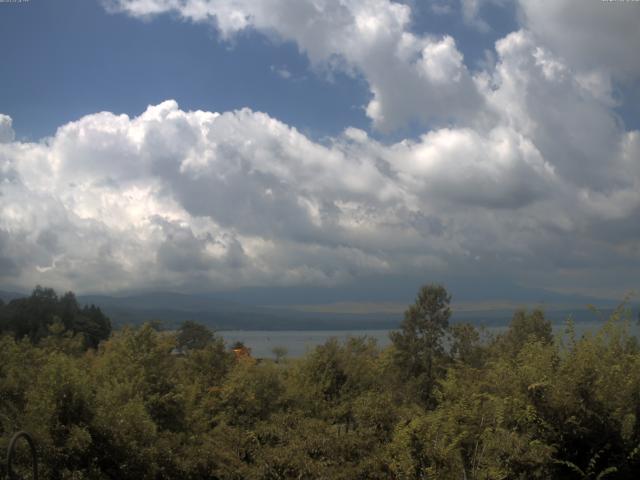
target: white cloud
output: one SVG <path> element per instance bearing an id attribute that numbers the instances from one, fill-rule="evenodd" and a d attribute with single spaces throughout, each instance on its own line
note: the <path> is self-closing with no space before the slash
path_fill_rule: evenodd
<path id="1" fill-rule="evenodd" d="M 416 35 L 410 31 L 411 10 L 408 6 L 387 0 L 276 0 L 264 1 L 242 0 L 112 0 L 107 3 L 111 11 L 121 11 L 136 17 L 146 17 L 164 13 L 174 13 L 189 21 L 215 23 L 223 38 L 229 38 L 241 30 L 252 28 L 288 41 L 293 41 L 317 68 L 336 68 L 355 75 L 362 75 L 368 83 L 373 98 L 365 109 L 377 129 L 388 131 L 401 127 L 413 120 L 445 123 L 453 119 L 466 122 L 471 113 L 480 106 L 481 99 L 453 39 L 449 36 L 439 37 Z"/>
<path id="2" fill-rule="evenodd" d="M 421 71 L 433 84 L 446 86 L 449 82 L 459 83 L 466 72 L 462 55 L 456 48 L 455 42 L 452 37 L 446 36 L 442 41 L 431 43 L 425 46 L 422 53 L 422 57 L 420 61 Z"/>
<path id="3" fill-rule="evenodd" d="M 568 0 L 549 2 L 543 2 L 536 0 L 519 0 L 524 26 L 535 34 L 538 41 L 544 44 L 568 63 L 575 70 L 585 72 L 599 72 L 611 75 L 618 80 L 629 82 L 636 81 L 640 76 L 640 57 L 637 51 L 640 44 L 640 6 L 635 2 L 609 2 L 597 0 Z"/>
<path id="4" fill-rule="evenodd" d="M 484 87 L 488 104 L 499 118 L 499 122 L 509 125 L 532 141 L 540 151 L 543 157 L 551 161 L 558 174 L 566 181 L 579 187 L 597 190 L 609 190 L 617 187 L 630 186 L 626 172 L 617 165 L 625 133 L 609 106 L 582 83 L 561 59 L 538 45 L 532 35 L 524 30 L 510 34 L 498 42 L 496 48 L 500 59 L 491 78 Z"/>
<path id="5" fill-rule="evenodd" d="M 463 21 L 468 25 L 483 33 L 491 32 L 492 28 L 488 20 L 481 10 L 487 5 L 502 7 L 509 4 L 509 0 L 459 0 L 460 6 L 460 10 Z"/>
<path id="6" fill-rule="evenodd" d="M 482 0 L 461 0 L 461 9 L 463 20 L 468 24 L 473 26 L 482 32 L 486 32 L 490 30 L 490 26 L 488 24 L 480 15 L 480 10 L 483 3 L 486 3 Z"/>
<path id="7" fill-rule="evenodd" d="M 271 65 L 271 71 L 281 78 L 285 80 L 289 80 L 293 77 L 292 73 L 285 67 L 277 67 L 273 65 Z"/>
<path id="8" fill-rule="evenodd" d="M 365 109 L 377 128 L 390 130 L 412 119 L 442 122 L 416 139 L 385 145 L 355 127 L 320 143 L 266 114 L 248 109 L 220 113 L 181 110 L 174 100 L 163 102 L 134 117 L 102 111 L 61 126 L 52 137 L 37 143 L 15 141 L 10 117 L 0 115 L 0 281 L 29 287 L 38 282 L 86 291 L 143 288 L 202 289 L 214 286 L 336 284 L 381 274 L 467 274 L 506 275 L 517 280 L 552 287 L 569 277 L 575 289 L 595 290 L 606 270 L 611 290 L 636 286 L 640 254 L 640 132 L 626 130 L 613 111 L 612 88 L 618 78 L 631 78 L 636 70 L 622 64 L 631 60 L 625 51 L 603 63 L 591 63 L 562 36 L 542 38 L 542 10 L 524 1 L 526 27 L 496 42 L 495 61 L 472 78 L 452 37 L 411 34 L 409 6 L 382 0 L 352 1 L 269 0 L 113 0 L 110 7 L 140 17 L 169 12 L 195 22 L 214 22 L 225 39 L 248 27 L 295 42 L 317 68 L 337 68 L 366 77 L 373 97 Z M 549 6 L 549 24 L 581 29 L 565 18 L 565 8 Z M 607 16 L 600 29 L 626 28 L 625 21 Z"/>
<path id="9" fill-rule="evenodd" d="M 15 134 L 12 128 L 12 119 L 8 115 L 0 114 L 0 143 L 10 142 L 14 140 Z"/>
<path id="10" fill-rule="evenodd" d="M 541 118 L 554 112 L 532 108 L 535 93 L 545 86 L 562 110 L 562 97 L 576 87 L 561 64 L 536 47 L 531 37 L 521 31 L 503 40 L 498 47 L 499 58 L 495 73 L 482 84 L 490 108 L 484 123 L 475 127 L 443 128 L 426 133 L 419 139 L 385 146 L 354 127 L 322 145 L 268 115 L 246 109 L 222 113 L 181 110 L 173 100 L 161 103 L 132 118 L 101 112 L 61 126 L 54 136 L 38 143 L 11 142 L 0 145 L 0 262 L 3 279 L 28 288 L 37 282 L 82 290 L 119 290 L 129 288 L 203 288 L 246 285 L 337 284 L 379 274 L 468 273 L 487 268 L 526 278 L 552 278 L 558 265 L 571 264 L 567 269 L 597 269 L 603 254 L 614 252 L 621 266 L 620 282 L 629 282 L 628 265 L 637 265 L 635 232 L 622 231 L 620 226 L 640 212 L 639 133 L 617 130 L 615 122 L 606 130 L 607 108 L 596 99 L 583 98 L 590 117 L 566 117 L 576 129 L 589 127 L 595 115 L 603 125 L 589 133 L 612 148 L 607 157 L 598 157 L 600 150 L 564 148 L 570 130 L 553 131 L 540 127 Z M 594 243 L 591 233 L 605 223 L 620 233 Z M 568 163 L 565 154 L 578 154 L 583 164 Z M 601 182 L 595 182 L 588 170 L 600 171 Z"/>
<path id="11" fill-rule="evenodd" d="M 426 197 L 430 203 L 450 203 L 480 207 L 513 209 L 528 205 L 546 195 L 557 186 L 554 168 L 544 160 L 535 146 L 523 136 L 510 128 L 499 127 L 490 131 L 484 136 L 470 129 L 442 129 L 423 136 L 420 142 L 396 145 L 393 149 L 396 156 L 395 165 L 400 168 L 400 176 L 405 184 L 414 186 L 416 192 Z"/>

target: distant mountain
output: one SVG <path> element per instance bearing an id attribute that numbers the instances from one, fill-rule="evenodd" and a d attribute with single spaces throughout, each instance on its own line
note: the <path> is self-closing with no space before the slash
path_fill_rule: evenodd
<path id="1" fill-rule="evenodd" d="M 77 297 L 80 303 L 98 305 L 113 320 L 116 325 L 135 324 L 157 319 L 170 328 L 176 327 L 185 320 L 191 320 L 206 324 L 215 329 L 222 330 L 242 329 L 249 330 L 307 330 L 369 328 L 394 328 L 399 322 L 397 315 L 382 314 L 364 315 L 342 314 L 326 314 L 322 312 L 302 312 L 284 308 L 274 308 L 267 306 L 248 305 L 221 299 L 217 296 L 195 295 L 159 292 L 119 297 L 101 295 L 82 295 Z"/>
<path id="2" fill-rule="evenodd" d="M 314 295 L 312 289 L 298 288 L 288 289 L 289 299 L 287 304 L 284 289 L 245 289 L 207 294 L 186 294 L 166 292 L 153 292 L 124 296 L 87 295 L 78 297 L 80 302 L 97 304 L 118 324 L 140 323 L 149 320 L 159 320 L 169 327 L 175 327 L 185 320 L 194 320 L 220 330 L 238 329 L 253 330 L 305 330 L 397 328 L 403 317 L 403 311 L 413 300 L 377 303 L 369 301 L 329 302 L 335 298 L 341 298 L 346 292 L 324 291 Z M 530 292 L 526 295 L 521 295 L 522 300 L 496 301 L 469 301 L 454 303 L 452 321 L 468 321 L 476 324 L 495 325 L 507 325 L 516 309 L 540 307 L 544 309 L 548 318 L 555 323 L 561 323 L 571 315 L 576 321 L 592 321 L 598 317 L 586 307 L 590 304 L 595 305 L 606 316 L 618 303 L 614 301 L 573 295 L 565 295 L 542 291 Z M 324 303 L 309 303 L 323 298 Z"/>
<path id="3" fill-rule="evenodd" d="M 147 293 L 122 296 L 94 295 L 79 295 L 78 298 L 82 303 L 91 303 L 106 307 L 123 307 L 139 310 L 156 309 L 169 309 L 188 312 L 206 311 L 213 310 L 233 310 L 242 306 L 239 303 L 220 299 L 213 296 L 209 296 L 193 294 L 186 294 L 170 292 L 151 292 Z"/>
<path id="4" fill-rule="evenodd" d="M 304 286 L 244 287 L 231 290 L 203 294 L 203 296 L 248 305 L 270 305 L 277 306 L 334 304 L 339 303 L 369 303 L 373 301 L 383 303 L 397 303 L 405 305 L 412 303 L 418 290 L 426 281 L 422 278 L 398 277 L 371 278 L 358 284 L 344 286 L 324 287 Z M 483 278 L 453 279 L 444 278 L 439 280 L 452 295 L 454 303 L 494 302 L 508 302 L 522 304 L 560 304 L 581 305 L 592 304 L 614 306 L 622 299 L 608 299 L 576 294 L 566 294 L 538 288 L 524 287 L 509 281 L 499 281 L 485 282 Z"/>
<path id="5" fill-rule="evenodd" d="M 191 294 L 168 292 L 150 292 L 125 295 L 77 295 L 80 304 L 96 304 L 111 318 L 114 325 L 138 324 L 151 320 L 159 320 L 168 328 L 174 328 L 186 320 L 198 321 L 218 330 L 311 330 L 378 329 L 396 328 L 402 320 L 404 311 L 414 298 L 395 286 L 385 293 L 379 285 L 370 285 L 371 289 L 365 296 L 365 286 L 346 288 L 313 288 L 309 287 L 279 288 L 247 288 L 213 293 Z M 590 304 L 595 305 L 605 316 L 619 303 L 612 300 L 513 287 L 504 292 L 508 299 L 486 300 L 491 296 L 481 297 L 482 290 L 459 284 L 453 287 L 452 321 L 465 321 L 490 326 L 507 325 L 516 309 L 540 307 L 544 309 L 548 318 L 558 324 L 571 315 L 577 322 L 594 320 L 598 317 L 586 307 Z M 0 290 L 0 297 L 6 302 L 26 294 Z"/>
<path id="6" fill-rule="evenodd" d="M 26 294 L 22 293 L 0 290 L 0 299 L 5 302 L 8 302 L 14 299 L 19 298 L 26 296 Z"/>

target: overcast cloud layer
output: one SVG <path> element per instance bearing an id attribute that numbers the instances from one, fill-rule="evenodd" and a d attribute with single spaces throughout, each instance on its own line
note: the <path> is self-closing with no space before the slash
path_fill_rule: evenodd
<path id="1" fill-rule="evenodd" d="M 319 143 L 267 114 L 246 109 L 221 113 L 182 110 L 172 99 L 151 107 L 135 118 L 101 111 L 60 127 L 54 136 L 33 144 L 16 141 L 9 116 L 0 115 L 0 282 L 28 288 L 38 283 L 85 291 L 115 291 L 133 288 L 202 289 L 246 285 L 338 285 L 375 275 L 397 274 L 437 276 L 483 272 L 535 286 L 610 295 L 640 288 L 640 132 L 628 130 L 613 109 L 622 102 L 617 87 L 638 85 L 640 61 L 632 46 L 640 46 L 640 8 L 597 1 L 520 2 L 521 27 L 495 44 L 494 61 L 483 70 L 470 70 L 452 37 L 412 34 L 410 6 L 385 0 L 323 1 L 299 0 L 112 0 L 105 4 L 110 11 L 145 18 L 168 12 L 187 20 L 215 24 L 225 42 L 247 28 L 296 44 L 318 70 L 340 71 L 365 78 L 372 98 L 364 107 L 375 131 L 393 131 L 413 121 L 424 126 L 420 138 L 384 145 L 364 131 L 347 127 L 341 135 Z M 464 20 L 482 29 L 490 28 L 479 1 L 462 3 Z"/>

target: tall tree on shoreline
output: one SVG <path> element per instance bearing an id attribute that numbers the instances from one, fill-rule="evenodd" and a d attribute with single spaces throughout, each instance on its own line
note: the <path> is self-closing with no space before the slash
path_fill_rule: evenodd
<path id="1" fill-rule="evenodd" d="M 394 360 L 403 374 L 416 380 L 419 396 L 429 406 L 433 400 L 433 389 L 438 371 L 438 359 L 444 356 L 443 338 L 448 328 L 451 311 L 449 305 L 452 297 L 443 286 L 438 284 L 429 284 L 424 286 L 419 290 L 415 303 L 405 311 L 404 318 L 399 331 L 391 332 L 390 337 L 395 348 Z"/>

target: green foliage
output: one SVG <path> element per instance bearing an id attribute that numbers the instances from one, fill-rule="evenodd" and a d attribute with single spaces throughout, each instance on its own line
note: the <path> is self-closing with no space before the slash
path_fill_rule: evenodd
<path id="1" fill-rule="evenodd" d="M 506 333 L 498 337 L 495 343 L 495 348 L 500 350 L 500 354 L 513 356 L 517 355 L 521 348 L 529 342 L 538 341 L 549 345 L 553 342 L 553 338 L 551 322 L 545 319 L 544 312 L 539 309 L 534 309 L 530 314 L 524 310 L 519 310 L 514 313 L 512 320 Z"/>
<path id="2" fill-rule="evenodd" d="M 272 352 L 275 358 L 276 363 L 280 363 L 285 360 L 286 357 L 288 353 L 288 351 L 285 347 L 279 346 L 277 346 L 272 349 Z"/>
<path id="3" fill-rule="evenodd" d="M 478 367 L 483 366 L 485 359 L 485 350 L 482 345 L 480 332 L 472 325 L 468 323 L 458 323 L 450 326 L 450 333 L 451 341 L 450 354 L 453 360 L 458 361 L 471 366 Z"/>
<path id="4" fill-rule="evenodd" d="M 12 334 L 16 339 L 27 338 L 33 343 L 37 343 L 51 335 L 59 336 L 67 331 L 70 335 L 76 335 L 83 340 L 83 347 L 88 348 L 96 348 L 101 341 L 107 339 L 111 332 L 111 325 L 110 321 L 99 308 L 93 305 L 80 307 L 74 294 L 69 291 L 59 298 L 53 289 L 37 286 L 29 297 L 15 299 L 6 304 L 0 304 L 0 334 Z"/>
<path id="5" fill-rule="evenodd" d="M 205 326 L 196 322 L 190 321 L 185 321 L 178 330 L 178 333 L 176 341 L 176 346 L 180 349 L 187 349 L 191 350 L 196 349 L 203 349 L 212 341 L 214 337 L 212 332 Z"/>
<path id="6" fill-rule="evenodd" d="M 395 348 L 395 359 L 400 371 L 409 379 L 414 380 L 420 396 L 427 405 L 433 405 L 433 391 L 436 379 L 442 372 L 442 364 L 441 360 L 444 355 L 443 340 L 448 327 L 448 321 L 451 314 L 449 306 L 451 297 L 442 285 L 429 284 L 421 288 L 414 304 L 409 307 L 405 312 L 400 331 L 392 332 L 390 336 Z"/>
<path id="7" fill-rule="evenodd" d="M 157 331 L 153 324 L 117 331 L 95 349 L 86 349 L 86 332 L 74 332 L 74 298 L 68 295 L 59 299 L 45 289 L 38 290 L 31 302 L 11 307 L 42 313 L 46 321 L 26 323 L 25 335 L 0 335 L 0 449 L 5 449 L 12 433 L 23 428 L 34 433 L 41 460 L 42 477 L 54 479 L 363 479 L 635 479 L 640 468 L 640 351 L 637 340 L 629 334 L 629 315 L 621 308 L 595 332 L 577 338 L 569 323 L 567 338 L 556 342 L 542 312 L 517 312 L 507 332 L 486 341 L 472 325 L 448 325 L 450 297 L 441 286 L 424 286 L 389 348 L 380 349 L 371 338 L 331 339 L 302 358 L 275 361 L 232 354 L 219 336 L 195 324 L 186 324 L 176 333 Z M 176 346 L 188 347 L 176 353 Z"/>

